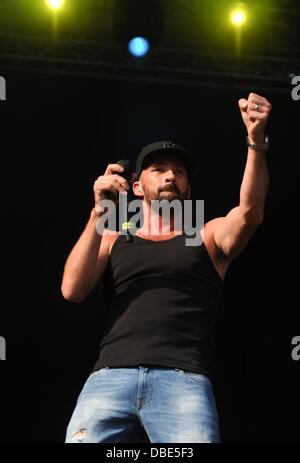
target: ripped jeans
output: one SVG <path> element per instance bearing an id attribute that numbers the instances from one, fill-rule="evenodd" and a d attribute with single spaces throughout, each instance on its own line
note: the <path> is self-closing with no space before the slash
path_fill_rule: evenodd
<path id="1" fill-rule="evenodd" d="M 66 443 L 136 443 L 140 442 L 163 443 L 197 443 L 220 442 L 218 418 L 213 390 L 210 380 L 202 375 L 177 369 L 140 367 L 125 368 L 103 368 L 91 374 L 87 380 L 80 394 L 67 430 Z"/>

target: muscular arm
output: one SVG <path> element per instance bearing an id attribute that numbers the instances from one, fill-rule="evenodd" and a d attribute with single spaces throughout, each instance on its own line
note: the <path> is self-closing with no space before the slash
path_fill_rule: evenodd
<path id="1" fill-rule="evenodd" d="M 265 202 L 268 190 L 269 182 L 269 176 L 268 172 L 265 152 L 260 152 L 249 148 L 248 153 L 247 160 L 240 191 L 240 202 L 239 207 L 241 211 L 249 221 L 261 223 L 263 219 Z"/>
<path id="2" fill-rule="evenodd" d="M 126 180 L 115 172 L 123 173 L 124 167 L 118 164 L 109 164 L 106 169 L 104 175 L 98 177 L 94 184 L 95 207 L 92 211 L 88 222 L 84 230 L 79 239 L 73 248 L 66 262 L 64 270 L 61 288 L 62 293 L 65 298 L 73 302 L 82 302 L 86 297 L 103 275 L 107 266 L 109 259 L 109 249 L 111 241 L 111 234 L 109 230 L 105 229 L 99 234 L 96 228 L 97 222 L 101 213 L 102 206 L 100 208 L 100 215 L 96 215 L 95 208 L 99 208 L 102 200 L 107 199 L 108 195 L 114 198 L 114 202 L 118 203 L 118 194 L 129 189 L 129 186 Z"/>
<path id="3" fill-rule="evenodd" d="M 224 217 L 214 219 L 214 239 L 217 247 L 221 249 L 223 254 L 230 260 L 234 258 L 243 250 L 258 226 L 262 223 L 264 212 L 265 201 L 268 189 L 269 179 L 266 163 L 265 154 L 261 152 L 256 152 L 249 149 L 247 162 L 240 191 L 240 202 L 238 206 L 234 208 Z"/>
<path id="4" fill-rule="evenodd" d="M 64 268 L 61 290 L 64 298 L 73 302 L 82 302 L 89 293 L 97 281 L 102 275 L 107 265 L 109 253 L 108 252 L 109 243 L 105 236 L 102 236 L 97 233 L 96 224 L 99 217 L 95 214 L 93 209 L 91 213 L 89 220 L 83 232 L 69 255 Z"/>
<path id="5" fill-rule="evenodd" d="M 240 198 L 239 205 L 231 210 L 225 217 L 221 217 L 213 220 L 210 224 L 216 246 L 221 250 L 223 255 L 230 261 L 233 259 L 243 250 L 256 229 L 263 220 L 265 203 L 268 190 L 269 178 L 265 152 L 261 151 L 257 151 L 249 148 L 246 165 L 240 191 Z M 264 140 L 264 132 L 267 119 L 271 109 L 271 105 L 264 98 L 254 94 L 250 94 L 248 100 L 240 100 L 240 106 L 242 114 L 248 133 L 251 143 L 261 144 Z M 252 111 L 256 102 L 259 103 L 261 112 Z"/>

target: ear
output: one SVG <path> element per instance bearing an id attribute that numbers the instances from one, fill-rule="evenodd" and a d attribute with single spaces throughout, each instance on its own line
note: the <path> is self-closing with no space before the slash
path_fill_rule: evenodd
<path id="1" fill-rule="evenodd" d="M 191 187 L 189 184 L 188 186 L 187 199 L 190 199 L 191 197 Z"/>
<path id="2" fill-rule="evenodd" d="M 143 196 L 143 189 L 139 181 L 135 181 L 132 186 L 133 190 L 135 196 L 141 196 L 139 197 Z"/>

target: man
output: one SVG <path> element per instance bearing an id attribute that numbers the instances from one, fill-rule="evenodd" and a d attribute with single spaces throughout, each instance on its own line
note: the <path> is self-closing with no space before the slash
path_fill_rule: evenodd
<path id="1" fill-rule="evenodd" d="M 119 164 L 108 164 L 105 174 L 97 179 L 94 185 L 95 206 L 84 231 L 68 257 L 63 275 L 62 292 L 66 300 L 81 302 L 101 280 L 108 304 L 106 330 L 101 345 L 100 356 L 80 395 L 68 429 L 66 442 L 102 442 L 111 443 L 151 441 L 155 443 L 220 442 L 218 419 L 211 378 L 215 315 L 221 298 L 225 273 L 232 260 L 242 251 L 258 226 L 262 223 L 268 186 L 268 174 L 265 153 L 268 144 L 265 129 L 272 105 L 263 97 L 251 92 L 248 98 L 239 100 L 239 106 L 247 131 L 248 155 L 240 192 L 240 203 L 225 216 L 213 219 L 198 230 L 202 240 L 199 246 L 185 246 L 185 232 L 174 225 L 174 214 L 166 225 L 151 207 L 152 200 L 183 201 L 189 198 L 191 189 L 187 178 L 193 163 L 187 152 L 171 142 L 157 142 L 144 148 L 137 159 L 136 176 L 132 184 L 134 194 L 142 199 L 144 220 L 129 244 L 123 235 L 105 230 L 101 237 L 96 231 L 96 224 L 103 213 L 99 205 L 103 199 L 112 198 L 117 203 L 119 193 L 128 191 L 129 185 L 122 175 L 123 169 Z M 152 233 L 152 221 L 157 220 L 156 232 Z"/>

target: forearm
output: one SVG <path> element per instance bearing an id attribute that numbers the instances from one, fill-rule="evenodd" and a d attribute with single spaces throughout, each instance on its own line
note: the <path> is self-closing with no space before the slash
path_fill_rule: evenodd
<path id="1" fill-rule="evenodd" d="M 96 226 L 99 217 L 95 214 L 93 209 L 91 213 L 89 220 L 83 232 L 70 253 L 65 264 L 61 288 L 63 296 L 67 299 L 81 301 L 89 291 L 90 285 L 93 280 L 95 273 L 96 264 L 102 237 L 97 233 Z"/>
<path id="2" fill-rule="evenodd" d="M 246 165 L 240 191 L 240 207 L 248 218 L 257 222 L 261 222 L 263 218 L 265 202 L 268 190 L 269 182 L 269 176 L 266 158 L 266 153 L 262 151 L 256 151 L 250 148 L 249 147 Z"/>

